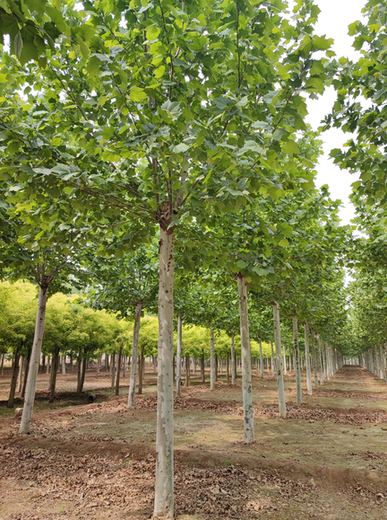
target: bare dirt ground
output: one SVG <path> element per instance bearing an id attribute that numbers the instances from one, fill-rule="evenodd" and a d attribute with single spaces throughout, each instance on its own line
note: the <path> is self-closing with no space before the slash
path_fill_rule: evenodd
<path id="1" fill-rule="evenodd" d="M 287 420 L 278 418 L 276 382 L 268 372 L 263 379 L 254 376 L 255 431 L 256 443 L 244 446 L 241 389 L 240 379 L 234 388 L 221 377 L 214 390 L 194 379 L 175 403 L 175 498 L 177 519 L 181 520 L 254 519 L 298 520 L 315 519 L 387 519 L 387 384 L 359 367 L 345 367 L 310 396 L 304 394 L 302 406 L 297 405 L 293 373 L 286 376 Z M 126 408 L 128 379 L 122 379 L 121 397 L 113 396 L 109 376 L 91 371 L 86 376 L 86 393 L 79 397 L 74 394 L 76 374 L 59 375 L 57 400 L 50 405 L 47 400 L 48 375 L 40 374 L 32 434 L 18 435 L 19 420 L 3 403 L 0 407 L 0 520 L 109 519 L 149 519 L 152 514 L 155 464 L 156 400 L 155 376 L 152 368 L 148 367 L 144 395 L 136 397 L 136 411 Z M 8 398 L 9 372 L 0 379 L 0 401 Z M 86 404 L 87 391 L 95 391 L 97 398 L 93 404 Z"/>

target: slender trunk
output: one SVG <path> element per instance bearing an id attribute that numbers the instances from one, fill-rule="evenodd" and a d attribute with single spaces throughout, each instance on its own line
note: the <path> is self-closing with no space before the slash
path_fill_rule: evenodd
<path id="1" fill-rule="evenodd" d="M 51 365 L 51 356 L 49 355 L 47 355 L 47 362 L 46 373 L 48 374 L 50 373 Z"/>
<path id="2" fill-rule="evenodd" d="M 286 408 L 285 395 L 282 362 L 281 337 L 280 330 L 280 317 L 279 306 L 277 302 L 273 302 L 273 307 L 274 329 L 275 337 L 276 359 L 277 380 L 279 399 L 279 413 L 281 418 L 286 418 Z"/>
<path id="3" fill-rule="evenodd" d="M 26 386 L 27 382 L 27 378 L 29 370 L 31 355 L 31 348 L 29 348 L 28 353 L 26 360 L 26 364 L 24 373 L 23 382 L 21 393 L 21 398 L 24 398 L 25 396 Z"/>
<path id="4" fill-rule="evenodd" d="M 81 391 L 80 389 L 81 387 L 81 378 L 82 360 L 81 354 L 80 352 L 77 362 L 77 391 L 78 395 Z"/>
<path id="5" fill-rule="evenodd" d="M 324 376 L 323 357 L 322 352 L 321 339 L 319 334 L 317 335 L 318 347 L 318 353 L 320 368 L 320 384 L 323 384 L 324 380 Z"/>
<path id="6" fill-rule="evenodd" d="M 381 342 L 379 345 L 380 367 L 381 367 L 381 379 L 382 377 L 385 381 L 386 379 L 386 372 L 385 359 L 383 351 L 383 346 Z"/>
<path id="7" fill-rule="evenodd" d="M 242 383 L 243 401 L 244 417 L 245 439 L 246 444 L 254 442 L 254 415 L 252 389 L 251 351 L 250 343 L 247 294 L 247 282 L 245 277 L 240 275 L 237 279 L 238 283 L 239 304 L 240 318 L 241 351 L 242 361 Z"/>
<path id="8" fill-rule="evenodd" d="M 135 309 L 135 317 L 133 334 L 132 351 L 132 361 L 130 369 L 130 380 L 128 400 L 128 408 L 135 408 L 135 393 L 136 389 L 137 369 L 138 354 L 139 340 L 139 334 L 141 318 L 142 307 L 142 303 L 137 303 Z"/>
<path id="9" fill-rule="evenodd" d="M 181 397 L 181 378 L 182 356 L 182 317 L 179 313 L 177 319 L 178 320 L 177 339 L 177 344 L 176 367 L 176 385 L 177 395 Z"/>
<path id="10" fill-rule="evenodd" d="M 0 375 L 3 375 L 4 369 L 5 353 L 2 354 L 1 366 L 1 370 Z"/>
<path id="11" fill-rule="evenodd" d="M 84 357 L 82 361 L 82 369 L 80 375 L 79 389 L 78 393 L 82 393 L 84 384 L 86 369 L 87 365 L 87 361 L 85 357 Z"/>
<path id="12" fill-rule="evenodd" d="M 285 376 L 287 374 L 287 370 L 286 355 L 286 346 L 284 346 L 283 349 L 283 364 L 284 372 Z"/>
<path id="13" fill-rule="evenodd" d="M 58 369 L 59 361 L 59 348 L 56 348 L 53 354 L 52 359 L 52 364 L 50 378 L 49 400 L 51 404 L 54 400 L 55 391 L 56 387 L 56 382 Z"/>
<path id="14" fill-rule="evenodd" d="M 205 383 L 205 360 L 204 349 L 202 349 L 201 362 L 201 371 L 202 383 Z"/>
<path id="15" fill-rule="evenodd" d="M 236 375 L 236 363 L 235 350 L 234 333 L 231 337 L 231 384 L 234 385 L 235 385 Z"/>
<path id="16" fill-rule="evenodd" d="M 115 379 L 116 361 L 116 355 L 115 351 L 112 355 L 112 362 L 111 379 L 111 388 L 114 388 L 115 386 Z"/>
<path id="17" fill-rule="evenodd" d="M 190 383 L 190 361 L 189 354 L 186 354 L 185 359 L 186 370 L 185 375 L 185 386 L 188 387 Z"/>
<path id="18" fill-rule="evenodd" d="M 98 376 L 100 372 L 101 356 L 98 356 L 97 361 L 97 376 Z"/>
<path id="19" fill-rule="evenodd" d="M 214 331 L 212 327 L 211 326 L 210 333 L 210 384 L 210 389 L 214 391 L 215 385 L 215 364 L 214 343 Z"/>
<path id="20" fill-rule="evenodd" d="M 272 374 L 273 378 L 276 372 L 275 362 L 274 355 L 273 343 L 271 340 L 271 364 Z"/>
<path id="21" fill-rule="evenodd" d="M 17 350 L 15 353 L 13 366 L 10 390 L 9 398 L 7 404 L 7 408 L 13 408 L 14 404 L 15 394 L 16 390 L 19 371 L 19 364 L 20 356 Z"/>
<path id="22" fill-rule="evenodd" d="M 24 403 L 22 416 L 19 433 L 29 433 L 31 429 L 31 421 L 35 397 L 37 377 L 39 368 L 39 364 L 45 324 L 46 303 L 47 301 L 48 287 L 39 287 L 39 299 L 34 338 L 32 349 L 30 365 L 28 375 L 26 390 L 26 395 Z"/>
<path id="23" fill-rule="evenodd" d="M 17 386 L 18 390 L 17 390 L 20 395 L 21 392 L 23 375 L 23 370 L 25 370 L 25 360 L 26 362 L 25 356 L 20 356 L 19 367 L 18 379 Z"/>
<path id="24" fill-rule="evenodd" d="M 307 390 L 309 395 L 312 395 L 312 389 L 311 368 L 310 364 L 309 347 L 309 333 L 308 324 L 306 321 L 304 325 L 305 345 L 305 363 L 306 367 L 307 383 Z"/>
<path id="25" fill-rule="evenodd" d="M 298 325 L 297 316 L 293 314 L 293 333 L 294 343 L 295 365 L 296 380 L 297 398 L 297 404 L 302 404 L 302 393 L 301 376 L 300 363 L 299 348 Z"/>
<path id="26" fill-rule="evenodd" d="M 172 520 L 174 516 L 174 458 L 173 447 L 174 443 L 173 432 L 173 357 L 174 353 L 173 342 L 173 319 L 174 313 L 173 298 L 174 263 L 173 248 L 174 236 L 160 228 L 159 276 L 159 297 L 158 304 L 159 326 L 158 349 L 158 368 L 157 389 L 158 395 L 157 416 L 156 451 L 156 467 L 154 513 L 154 519 Z"/>
<path id="27" fill-rule="evenodd" d="M 315 345 L 314 338 L 314 331 L 315 330 L 311 329 L 311 334 L 312 354 L 313 369 L 314 375 L 314 384 L 316 389 L 320 388 L 319 387 L 317 371 L 317 361 Z"/>
<path id="28" fill-rule="evenodd" d="M 117 396 L 119 395 L 120 375 L 122 359 L 122 355 L 123 345 L 121 345 L 119 350 L 117 366 L 116 384 L 115 391 L 115 395 Z"/>
<path id="29" fill-rule="evenodd" d="M 141 345 L 141 349 L 139 367 L 139 383 L 138 394 L 142 394 L 143 389 L 144 369 L 144 345 Z"/>
<path id="30" fill-rule="evenodd" d="M 226 360 L 226 374 L 227 382 L 229 382 L 230 377 L 229 368 L 230 370 L 229 364 L 230 366 L 230 360 L 229 355 L 227 355 Z"/>
<path id="31" fill-rule="evenodd" d="M 259 342 L 260 360 L 260 375 L 262 379 L 264 376 L 264 367 L 263 358 L 262 347 L 262 343 L 261 338 L 259 338 Z"/>
<path id="32" fill-rule="evenodd" d="M 215 355 L 215 382 L 219 381 L 218 380 L 218 373 L 219 359 L 217 355 Z"/>

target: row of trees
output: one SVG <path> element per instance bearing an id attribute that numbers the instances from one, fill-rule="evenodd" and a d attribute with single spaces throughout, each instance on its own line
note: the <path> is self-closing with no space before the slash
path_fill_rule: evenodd
<path id="1" fill-rule="evenodd" d="M 155 518 L 173 518 L 173 388 L 172 379 L 174 319 L 178 320 L 177 360 L 182 356 L 181 322 L 200 321 L 212 331 L 219 327 L 232 337 L 240 328 L 245 441 L 254 441 L 250 336 L 269 341 L 274 338 L 262 316 L 269 307 L 273 313 L 280 414 L 286 416 L 279 312 L 292 320 L 296 371 L 300 391 L 298 321 L 305 323 L 305 351 L 309 345 L 309 326 L 318 339 L 318 357 L 313 338 L 311 344 L 315 384 L 318 366 L 330 374 L 340 366 L 343 353 L 351 350 L 350 322 L 347 317 L 343 267 L 351 230 L 338 224 L 337 203 L 330 200 L 326 187 L 314 188 L 314 168 L 322 145 L 305 123 L 307 97 L 316 97 L 333 81 L 339 97 L 328 123 L 340 125 L 351 131 L 358 130 L 359 143 L 350 145 L 349 152 L 334 151 L 336 162 L 363 170 L 359 196 L 385 197 L 383 177 L 384 113 L 383 61 L 378 54 L 385 29 L 386 6 L 373 0 L 367 4 L 370 25 L 355 24 L 351 29 L 358 47 L 368 42 L 366 63 L 334 62 L 331 41 L 312 32 L 320 9 L 308 1 L 298 0 L 290 16 L 285 2 L 272 3 L 207 0 L 183 2 L 179 7 L 165 0 L 120 2 L 58 2 L 24 2 L 21 10 L 16 1 L 1 7 L 0 30 L 11 37 L 11 55 L 3 51 L 0 75 L 0 131 L 1 250 L 0 264 L 7 276 L 35 281 L 39 287 L 39 304 L 20 432 L 29 432 L 43 336 L 48 293 L 86 285 L 91 304 L 134 317 L 132 382 L 135 376 L 141 311 L 155 300 L 151 293 L 158 285 L 158 395 Z M 361 107 L 346 100 L 363 93 L 376 101 L 371 113 L 362 114 Z M 214 385 L 214 343 L 210 332 L 211 381 Z M 307 353 L 308 390 L 311 384 L 311 369 Z M 125 269 L 140 260 L 127 277 Z"/>

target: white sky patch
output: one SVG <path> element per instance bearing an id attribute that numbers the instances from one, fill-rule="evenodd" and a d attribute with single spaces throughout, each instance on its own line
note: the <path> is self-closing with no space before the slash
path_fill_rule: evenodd
<path id="1" fill-rule="evenodd" d="M 321 10 L 318 21 L 315 27 L 315 34 L 324 35 L 334 39 L 333 49 L 336 53 L 337 58 L 344 57 L 355 62 L 361 54 L 352 48 L 353 38 L 348 35 L 348 25 L 362 18 L 361 11 L 365 4 L 365 0 L 314 0 Z M 337 167 L 329 157 L 331 149 L 341 147 L 352 135 L 346 134 L 339 129 L 332 129 L 322 134 L 324 155 L 320 158 L 317 168 L 316 186 L 328 185 L 333 199 L 340 199 L 343 203 L 340 209 L 340 217 L 344 224 L 348 224 L 355 215 L 354 207 L 348 198 L 352 190 L 351 184 L 359 178 L 357 174 L 352 174 Z M 321 121 L 330 111 L 336 99 L 333 87 L 325 92 L 318 100 L 308 100 L 308 106 L 309 114 L 306 121 L 316 130 Z"/>

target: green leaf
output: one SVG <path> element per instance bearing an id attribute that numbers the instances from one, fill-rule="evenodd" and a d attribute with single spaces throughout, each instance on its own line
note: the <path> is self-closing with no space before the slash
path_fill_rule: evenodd
<path id="1" fill-rule="evenodd" d="M 137 87 L 132 87 L 130 90 L 130 97 L 134 102 L 138 102 L 143 100 L 148 98 L 146 97 L 148 97 L 146 93 L 143 88 Z"/>
<path id="2" fill-rule="evenodd" d="M 289 140 L 284 144 L 283 149 L 283 151 L 287 154 L 292 156 L 295 155 L 299 154 L 300 150 L 299 146 L 298 145 L 295 141 L 291 140 Z"/>
<path id="3" fill-rule="evenodd" d="M 239 260 L 236 264 L 237 267 L 241 269 L 245 269 L 248 265 L 248 263 L 242 260 Z"/>

